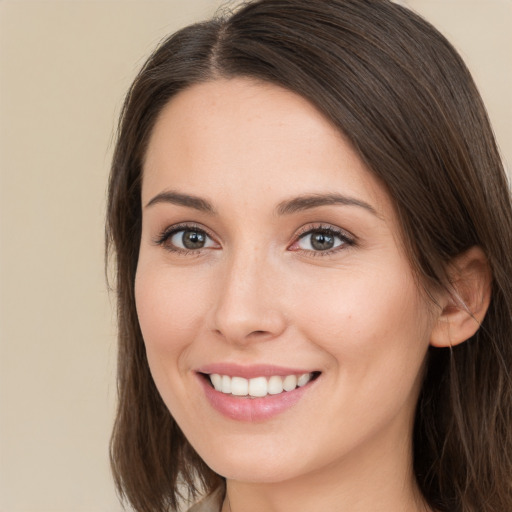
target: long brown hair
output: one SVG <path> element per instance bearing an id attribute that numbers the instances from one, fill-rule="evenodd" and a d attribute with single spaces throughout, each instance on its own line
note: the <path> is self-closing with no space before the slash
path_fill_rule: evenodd
<path id="1" fill-rule="evenodd" d="M 252 77 L 282 86 L 308 99 L 345 134 L 369 169 L 383 181 L 396 206 L 411 264 L 424 288 L 447 285 L 446 265 L 456 256 L 472 246 L 480 246 L 488 258 L 493 275 L 491 304 L 480 329 L 472 339 L 452 349 L 430 349 L 414 427 L 414 472 L 426 502 L 440 512 L 502 512 L 512 509 L 512 211 L 508 185 L 487 115 L 470 74 L 455 50 L 438 31 L 417 15 L 387 0 L 259 0 L 247 3 L 231 14 L 187 27 L 168 38 L 147 61 L 129 91 L 122 112 L 110 179 L 106 237 L 108 254 L 115 257 L 119 331 L 118 385 L 119 403 L 111 444 L 111 461 L 118 490 L 138 512 L 160 512 L 178 509 L 181 494 L 209 493 L 223 485 L 223 479 L 208 468 L 191 447 L 160 398 L 150 374 L 134 303 L 134 285 L 141 231 L 140 187 L 142 163 L 150 134 L 160 111 L 175 94 L 197 82 L 241 76 Z"/>

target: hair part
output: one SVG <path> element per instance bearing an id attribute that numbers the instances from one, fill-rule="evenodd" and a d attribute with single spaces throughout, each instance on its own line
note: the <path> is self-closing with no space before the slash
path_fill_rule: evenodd
<path id="1" fill-rule="evenodd" d="M 115 257 L 119 336 L 118 383 L 118 410 L 111 442 L 111 461 L 118 491 L 140 512 L 161 512 L 178 509 L 181 498 L 215 491 L 224 480 L 207 467 L 190 446 L 161 399 L 151 377 L 135 308 L 134 289 L 141 230 L 141 177 L 146 148 L 160 111 L 176 94 L 194 84 L 221 78 L 246 77 L 278 85 L 305 97 L 345 135 L 370 171 L 382 181 L 395 204 L 410 262 L 425 290 L 449 286 L 448 265 L 453 258 L 475 245 L 483 248 L 494 276 L 490 308 L 476 336 L 461 345 L 447 349 L 430 348 L 414 429 L 414 470 L 420 490 L 429 506 L 441 512 L 495 512 L 512 509 L 512 385 L 510 371 L 512 360 L 512 213 L 509 188 L 487 114 L 469 71 L 453 47 L 431 25 L 407 9 L 386 0 L 261 0 L 247 3 L 232 14 L 184 28 L 164 41 L 143 66 L 127 95 L 120 120 L 109 185 L 106 238 L 107 254 Z"/>

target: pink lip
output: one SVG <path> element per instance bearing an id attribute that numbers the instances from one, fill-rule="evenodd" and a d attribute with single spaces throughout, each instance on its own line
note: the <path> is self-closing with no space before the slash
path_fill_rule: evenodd
<path id="1" fill-rule="evenodd" d="M 262 376 L 267 377 L 275 375 L 280 376 L 295 375 L 299 375 L 312 372 L 314 370 L 308 369 L 291 368 L 272 365 L 253 365 L 247 366 L 230 363 L 214 363 L 197 368 L 195 372 L 207 374 L 217 374 L 231 376 L 238 376 L 248 379 Z"/>
<path id="2" fill-rule="evenodd" d="M 249 422 L 260 422 L 271 419 L 295 405 L 304 395 L 316 381 L 311 381 L 303 387 L 298 387 L 294 390 L 276 395 L 268 395 L 262 398 L 256 398 L 238 397 L 217 391 L 212 387 L 204 376 L 197 374 L 199 380 L 205 394 L 206 398 L 212 407 L 217 411 L 228 418 L 238 421 Z M 294 374 L 296 373 L 287 369 L 284 375 Z M 262 372 L 257 374 L 262 377 Z M 296 372 L 299 374 L 308 372 Z M 226 376 L 230 373 L 222 373 Z M 269 375 L 276 375 L 276 373 L 272 373 Z M 237 373 L 234 374 L 241 376 Z"/>

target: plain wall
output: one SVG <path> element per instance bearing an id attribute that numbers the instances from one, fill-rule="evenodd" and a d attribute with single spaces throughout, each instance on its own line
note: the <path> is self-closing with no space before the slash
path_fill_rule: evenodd
<path id="1" fill-rule="evenodd" d="M 107 178 L 114 131 L 124 92 L 147 55 L 164 35 L 190 22 L 209 16 L 221 0 L 111 1 L 35 1 L 13 0 L 0 2 L 0 512 L 115 512 L 121 510 L 114 492 L 108 465 L 108 443 L 115 405 L 115 339 L 114 306 L 106 291 L 103 266 L 103 227 Z M 490 113 L 506 161 L 512 163 L 512 1 L 504 0 L 411 0 L 406 3 L 435 23 L 461 51 L 479 84 Z"/>

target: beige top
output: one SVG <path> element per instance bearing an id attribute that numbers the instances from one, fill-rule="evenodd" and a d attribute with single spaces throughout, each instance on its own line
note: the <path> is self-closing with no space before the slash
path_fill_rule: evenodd
<path id="1" fill-rule="evenodd" d="M 223 497 L 223 489 L 218 489 L 217 491 L 201 500 L 201 501 L 190 508 L 187 512 L 221 512 Z"/>

